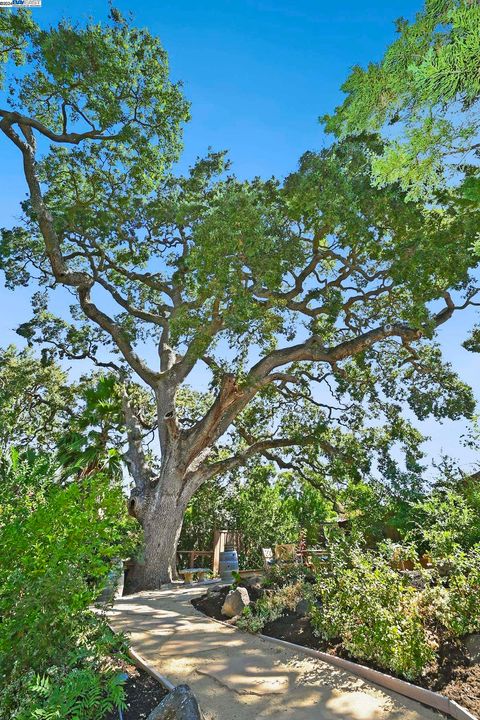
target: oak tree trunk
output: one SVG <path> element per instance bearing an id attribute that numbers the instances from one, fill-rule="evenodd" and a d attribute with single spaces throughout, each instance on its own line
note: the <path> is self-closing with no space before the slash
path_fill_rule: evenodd
<path id="1" fill-rule="evenodd" d="M 146 512 L 142 522 L 144 533 L 145 550 L 144 555 L 142 589 L 149 590 L 159 588 L 161 584 L 170 582 L 176 578 L 176 555 L 186 507 L 173 496 L 163 495 L 158 498 L 151 508 L 146 508 Z"/>
<path id="2" fill-rule="evenodd" d="M 158 431 L 163 460 L 157 474 L 149 465 L 142 446 L 142 433 L 138 420 L 125 395 L 124 405 L 128 442 L 127 462 L 135 485 L 129 501 L 129 511 L 139 520 L 144 532 L 144 554 L 129 570 L 125 581 L 126 593 L 155 589 L 177 578 L 176 562 L 177 548 L 182 528 L 185 511 L 192 496 L 208 476 L 202 472 L 201 464 L 209 456 L 211 436 L 187 438 L 181 432 L 176 419 L 174 407 L 175 386 L 166 386 L 157 388 Z"/>
<path id="3" fill-rule="evenodd" d="M 180 477 L 171 474 L 167 481 L 160 482 L 157 486 L 148 488 L 143 497 L 131 496 L 130 508 L 141 524 L 144 532 L 144 549 L 143 556 L 129 570 L 126 580 L 126 593 L 159 589 L 162 584 L 169 583 L 177 578 L 176 561 L 177 548 L 182 528 L 184 516 L 191 494 L 187 493 Z"/>

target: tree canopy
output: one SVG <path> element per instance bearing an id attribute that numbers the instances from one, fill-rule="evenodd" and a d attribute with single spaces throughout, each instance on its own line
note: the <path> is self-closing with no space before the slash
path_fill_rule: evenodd
<path id="1" fill-rule="evenodd" d="M 333 115 L 324 117 L 326 128 L 340 137 L 383 130 L 388 141 L 384 149 L 373 157 L 373 174 L 377 183 L 398 182 L 415 199 L 451 184 L 460 185 L 462 198 L 479 203 L 478 152 L 480 80 L 478 74 L 478 58 L 480 51 L 480 5 L 470 0 L 427 0 L 412 23 L 402 18 L 396 22 L 398 36 L 378 63 L 370 63 L 366 69 L 356 66 L 342 87 L 347 97 Z"/>
<path id="2" fill-rule="evenodd" d="M 17 351 L 12 345 L 4 350 L 0 350 L 0 450 L 4 451 L 13 446 L 28 446 L 39 449 L 52 449 L 62 430 L 72 406 L 74 394 L 67 380 L 67 373 L 56 364 L 48 360 L 44 362 L 36 358 L 30 349 Z"/>

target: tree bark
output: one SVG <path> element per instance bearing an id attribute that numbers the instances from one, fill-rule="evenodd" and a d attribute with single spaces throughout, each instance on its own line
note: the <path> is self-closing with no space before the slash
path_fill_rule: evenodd
<path id="1" fill-rule="evenodd" d="M 176 562 L 177 548 L 183 523 L 184 514 L 186 509 L 185 504 L 173 496 L 163 495 L 153 504 L 154 508 L 147 506 L 143 523 L 145 546 L 143 569 L 143 590 L 158 589 L 161 584 L 170 582 L 177 577 Z"/>
<path id="2" fill-rule="evenodd" d="M 144 532 L 144 548 L 143 557 L 137 561 L 129 570 L 126 582 L 126 592 L 130 593 L 142 590 L 152 590 L 157 589 L 163 584 L 168 583 L 177 578 L 176 561 L 177 548 L 182 528 L 185 511 L 191 494 L 185 492 L 185 487 L 178 475 L 149 488 L 143 498 L 133 493 L 129 507 L 141 524 Z"/>

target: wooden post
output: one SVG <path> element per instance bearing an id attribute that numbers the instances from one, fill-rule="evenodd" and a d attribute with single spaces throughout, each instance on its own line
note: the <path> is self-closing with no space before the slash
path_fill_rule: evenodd
<path id="1" fill-rule="evenodd" d="M 212 567 L 214 576 L 217 576 L 219 573 L 219 567 L 220 553 L 224 551 L 225 543 L 225 538 L 228 531 L 222 530 L 214 530 L 213 555 L 213 560 Z"/>

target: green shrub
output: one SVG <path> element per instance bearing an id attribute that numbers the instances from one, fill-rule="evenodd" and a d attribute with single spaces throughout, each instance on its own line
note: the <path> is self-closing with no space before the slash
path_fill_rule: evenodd
<path id="1" fill-rule="evenodd" d="M 5 457 L 0 464 L 0 547 L 0 716 L 23 720 L 30 718 L 100 720 L 105 710 L 123 702 L 117 669 L 110 658 L 125 649 L 124 641 L 113 634 L 100 616 L 91 611 L 90 607 L 104 584 L 113 559 L 126 553 L 135 540 L 133 525 L 127 515 L 121 489 L 102 474 L 94 474 L 66 485 L 58 484 L 54 469 L 45 458 L 36 458 L 32 454 L 22 459 L 14 452 L 9 462 Z"/>
<path id="2" fill-rule="evenodd" d="M 332 573 L 319 575 L 316 590 L 321 606 L 312 606 L 312 622 L 318 634 L 326 640 L 341 640 L 343 647 L 356 658 L 367 660 L 407 678 L 416 678 L 434 658 L 435 646 L 423 622 L 419 592 L 404 583 L 401 577 L 381 556 L 371 553 L 352 552 L 351 557 L 351 567 L 332 565 Z"/>
<path id="3" fill-rule="evenodd" d="M 282 616 L 286 610 L 293 611 L 300 600 L 304 597 L 306 590 L 301 582 L 298 581 L 292 584 L 287 584 L 279 589 L 266 591 L 266 594 L 257 600 L 253 609 L 249 605 L 245 608 L 241 616 L 237 622 L 237 626 L 241 629 L 254 633 L 261 631 L 268 622 L 272 622 Z"/>
<path id="4" fill-rule="evenodd" d="M 241 616 L 237 622 L 237 627 L 240 629 L 254 634 L 260 632 L 267 623 L 275 620 L 283 614 L 280 609 L 271 607 L 263 598 L 257 601 L 253 610 L 249 605 L 244 609 Z"/>
<path id="5" fill-rule="evenodd" d="M 456 553 L 462 549 L 466 550 L 473 546 L 480 541 L 480 503 L 479 492 L 467 485 L 461 493 L 455 490 L 441 491 L 436 491 L 413 506 L 412 513 L 415 518 L 415 529 L 409 534 L 417 543 L 420 549 L 428 551 L 434 559 L 440 560 Z"/>
<path id="6" fill-rule="evenodd" d="M 298 582 L 303 582 L 308 579 L 314 580 L 314 576 L 311 570 L 301 563 L 290 563 L 288 564 L 273 564 L 265 575 L 263 582 L 263 586 L 277 590 L 285 586 L 294 584 Z"/>
<path id="7" fill-rule="evenodd" d="M 435 603 L 436 615 L 439 621 L 453 637 L 460 637 L 466 634 L 480 631 L 480 542 L 467 552 L 458 551 L 446 561 L 449 567 L 448 575 L 443 580 L 444 586 Z"/>

